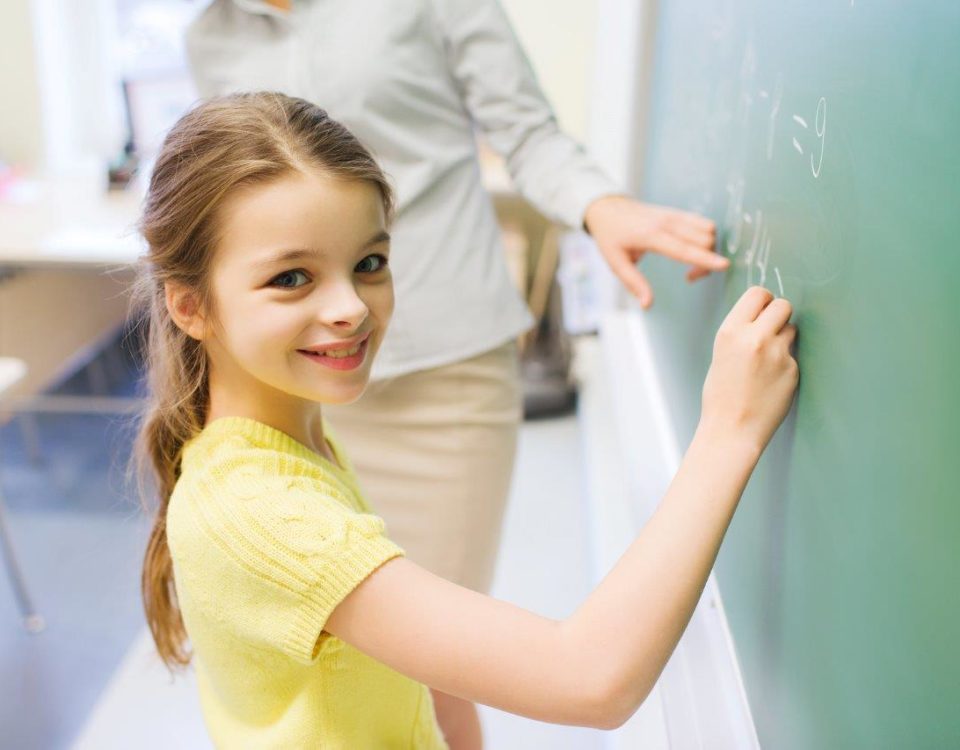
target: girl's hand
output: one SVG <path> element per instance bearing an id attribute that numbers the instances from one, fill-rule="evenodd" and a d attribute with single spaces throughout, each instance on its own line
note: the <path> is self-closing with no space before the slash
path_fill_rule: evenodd
<path id="1" fill-rule="evenodd" d="M 796 327 L 788 323 L 792 310 L 790 303 L 782 298 L 775 299 L 769 291 L 761 287 L 752 287 L 745 292 L 726 317 L 716 336 L 712 363 L 704 384 L 700 427 L 718 435 L 723 441 L 743 439 L 759 455 L 787 413 L 799 378 L 799 368 L 790 351 L 796 336 Z"/>
<path id="2" fill-rule="evenodd" d="M 639 202 L 626 196 L 607 196 L 591 202 L 585 214 L 584 226 L 595 240 L 600 251 L 613 271 L 646 310 L 653 303 L 653 291 L 646 277 L 637 269 L 636 264 L 648 250 L 691 266 L 687 274 L 687 281 L 694 281 L 714 271 L 727 270 L 730 260 L 713 252 L 715 241 L 715 225 L 711 220 L 693 213 Z"/>

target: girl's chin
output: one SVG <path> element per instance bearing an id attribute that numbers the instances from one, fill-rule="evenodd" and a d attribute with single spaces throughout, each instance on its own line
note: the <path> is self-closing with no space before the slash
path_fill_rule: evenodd
<path id="1" fill-rule="evenodd" d="M 368 382 L 368 378 L 364 378 L 354 384 L 340 384 L 336 387 L 317 389 L 313 389 L 311 400 L 324 404 L 339 405 L 343 405 L 351 403 L 359 399 L 363 394 L 366 389 Z"/>

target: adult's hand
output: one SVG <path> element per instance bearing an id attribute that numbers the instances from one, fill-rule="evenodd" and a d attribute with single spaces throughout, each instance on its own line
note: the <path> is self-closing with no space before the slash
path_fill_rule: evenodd
<path id="1" fill-rule="evenodd" d="M 590 204 L 585 212 L 584 226 L 593 237 L 600 251 L 614 272 L 645 310 L 653 303 L 653 292 L 649 282 L 635 265 L 646 252 L 653 252 L 690 266 L 685 278 L 692 282 L 713 272 L 726 270 L 730 264 L 728 259 L 715 253 L 715 222 L 697 214 L 641 202 L 627 196 L 613 195 L 600 198 Z"/>

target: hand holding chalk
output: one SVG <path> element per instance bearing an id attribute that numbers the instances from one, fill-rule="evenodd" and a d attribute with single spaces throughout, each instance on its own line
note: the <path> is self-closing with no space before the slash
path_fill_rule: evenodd
<path id="1" fill-rule="evenodd" d="M 704 384 L 701 425 L 729 440 L 743 439 L 753 448 L 762 451 L 787 413 L 799 379 L 799 366 L 790 351 L 796 336 L 796 327 L 788 322 L 793 308 L 787 300 L 776 297 L 763 287 L 752 287 L 745 292 L 726 317 L 716 336 L 712 363 Z"/>

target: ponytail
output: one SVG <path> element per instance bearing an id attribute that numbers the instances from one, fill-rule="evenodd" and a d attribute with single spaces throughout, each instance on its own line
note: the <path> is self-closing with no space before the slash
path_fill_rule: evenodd
<path id="1" fill-rule="evenodd" d="M 185 646 L 186 633 L 176 598 L 172 561 L 167 543 L 166 518 L 169 501 L 180 472 L 180 463 L 184 444 L 202 429 L 209 392 L 205 354 L 200 343 L 189 337 L 174 324 L 165 308 L 163 287 L 153 290 L 149 304 L 144 361 L 148 362 L 148 385 L 151 396 L 143 416 L 134 454 L 144 500 L 153 495 L 157 505 L 144 559 L 141 583 L 146 618 L 161 658 L 171 668 L 188 665 L 190 656 Z M 146 490 L 148 477 L 152 490 Z"/>

